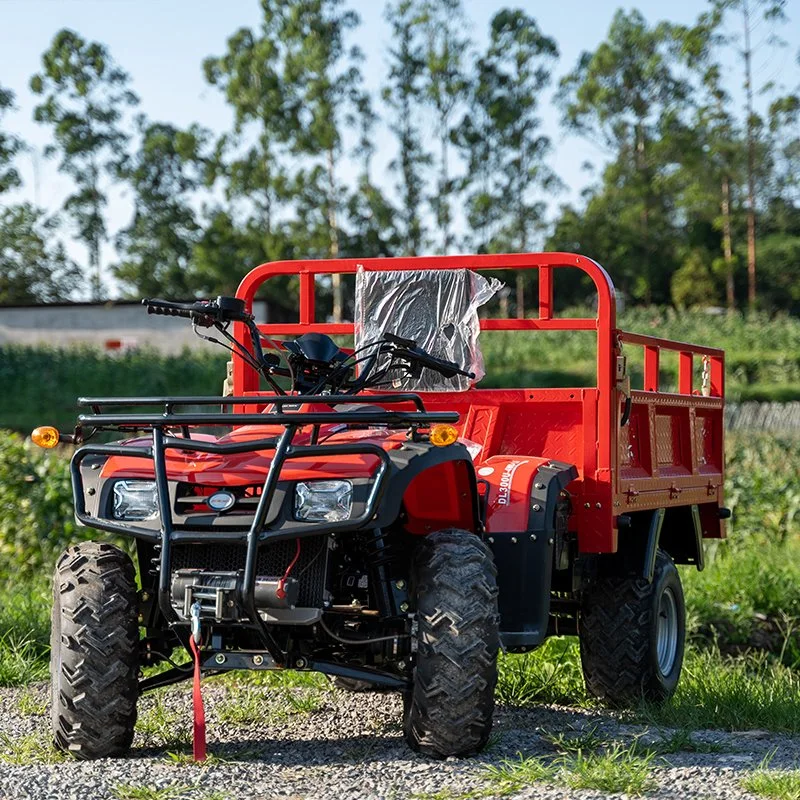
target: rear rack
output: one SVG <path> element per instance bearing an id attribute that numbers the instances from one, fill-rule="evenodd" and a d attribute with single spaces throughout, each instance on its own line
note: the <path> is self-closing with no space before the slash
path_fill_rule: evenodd
<path id="1" fill-rule="evenodd" d="M 82 429 L 127 431 L 150 429 L 153 442 L 148 445 L 92 444 L 81 447 L 70 461 L 76 519 L 87 526 L 144 540 L 161 547 L 158 594 L 159 608 L 171 625 L 189 624 L 179 619 L 170 602 L 171 544 L 178 542 L 241 542 L 247 545 L 241 601 L 250 623 L 260 634 L 268 651 L 279 664 L 282 658 L 281 649 L 257 612 L 255 604 L 255 585 L 259 545 L 343 530 L 359 530 L 374 518 L 393 465 L 388 454 L 381 446 L 369 442 L 330 444 L 293 445 L 293 439 L 300 428 L 332 423 L 383 424 L 392 427 L 416 429 L 438 423 L 458 422 L 457 412 L 426 412 L 422 399 L 415 394 L 359 395 L 216 397 L 79 398 L 78 405 L 90 407 L 94 413 L 79 415 L 75 441 L 81 441 Z M 251 525 L 247 531 L 175 531 L 166 464 L 167 449 L 225 455 L 269 450 L 274 452 Z M 379 460 L 362 514 L 341 522 L 303 523 L 272 531 L 266 523 L 285 462 L 292 459 L 340 455 L 366 455 Z M 116 522 L 87 514 L 81 464 L 90 456 L 121 456 L 152 460 L 161 530 Z M 190 426 L 233 426 L 248 424 L 283 425 L 281 435 L 222 445 L 190 438 Z M 386 410 L 311 412 L 290 411 L 284 407 L 311 404 L 339 405 L 394 404 L 413 403 L 416 411 Z M 176 411 L 177 407 L 189 405 L 237 405 L 272 404 L 273 410 L 260 413 L 205 413 Z M 163 414 L 103 414 L 103 406 L 162 406 Z M 184 435 L 175 437 L 167 429 L 180 428 Z"/>

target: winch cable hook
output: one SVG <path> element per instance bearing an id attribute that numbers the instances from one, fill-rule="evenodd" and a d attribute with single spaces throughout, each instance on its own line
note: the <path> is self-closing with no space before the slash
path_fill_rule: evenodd
<path id="1" fill-rule="evenodd" d="M 201 679 L 200 646 L 202 641 L 200 615 L 202 606 L 196 600 L 190 607 L 191 634 L 189 638 L 189 646 L 194 659 L 193 690 L 193 758 L 195 762 L 204 762 L 207 757 L 205 715 L 200 683 Z"/>

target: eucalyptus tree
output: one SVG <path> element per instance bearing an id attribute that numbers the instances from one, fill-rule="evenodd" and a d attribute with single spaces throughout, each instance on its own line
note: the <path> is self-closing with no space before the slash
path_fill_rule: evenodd
<path id="1" fill-rule="evenodd" d="M 18 172 L 14 165 L 14 159 L 24 146 L 20 138 L 11 133 L 4 131 L 0 127 L 0 194 L 21 185 L 21 180 Z M 0 86 L 0 123 L 2 123 L 3 117 L 6 112 L 14 107 L 14 96 L 13 92 Z"/>
<path id="2" fill-rule="evenodd" d="M 202 63 L 206 80 L 221 90 L 234 112 L 234 129 L 217 143 L 217 156 L 208 173 L 210 184 L 220 177 L 224 179 L 227 198 L 244 206 L 246 216 L 259 224 L 268 240 L 272 237 L 274 220 L 284 196 L 281 190 L 285 179 L 282 163 L 282 147 L 288 139 L 290 124 L 285 88 L 280 71 L 280 27 L 269 1 L 262 3 L 264 11 L 259 31 L 241 27 L 227 41 L 227 50 L 223 55 L 209 57 Z"/>
<path id="3" fill-rule="evenodd" d="M 194 296 L 197 290 L 191 271 L 194 246 L 199 238 L 200 226 L 191 201 L 194 193 L 203 182 L 203 152 L 211 134 L 195 125 L 184 131 L 168 123 L 148 122 L 143 117 L 139 121 L 141 142 L 137 152 L 122 163 L 119 176 L 132 187 L 134 204 L 133 218 L 128 226 L 117 234 L 116 244 L 122 260 L 112 268 L 116 277 L 131 288 L 137 296 L 161 296 L 174 299 L 182 299 Z"/>
<path id="4" fill-rule="evenodd" d="M 424 71 L 422 77 L 423 99 L 433 114 L 439 146 L 437 186 L 430 200 L 441 236 L 441 252 L 447 254 L 452 244 L 452 197 L 454 193 L 454 184 L 450 177 L 449 150 L 455 126 L 453 121 L 455 113 L 468 96 L 470 83 L 466 64 L 470 43 L 467 33 L 467 21 L 461 0 L 419 0 L 419 18 L 424 47 Z"/>
<path id="5" fill-rule="evenodd" d="M 770 84 L 755 87 L 752 66 L 754 57 L 765 48 L 772 50 L 778 45 L 782 44 L 776 35 L 759 35 L 760 43 L 753 44 L 753 36 L 757 29 L 764 24 L 782 23 L 787 19 L 785 14 L 786 0 L 712 0 L 712 7 L 719 16 L 726 19 L 734 15 L 738 17 L 742 32 L 741 47 L 737 36 L 727 39 L 734 44 L 742 59 L 745 96 L 744 113 L 747 148 L 747 251 L 748 273 L 748 306 L 755 308 L 757 296 L 756 217 L 757 213 L 759 173 L 763 171 L 763 164 L 759 163 L 758 155 L 765 130 L 764 122 L 754 109 L 754 95 L 770 90 Z"/>
<path id="6" fill-rule="evenodd" d="M 28 202 L 0 209 L 0 305 L 37 303 L 60 301 L 71 296 L 80 285 L 80 271 L 68 256 L 62 243 L 54 240 L 58 222 L 56 218 L 48 216 Z"/>
<path id="7" fill-rule="evenodd" d="M 673 199 L 664 191 L 661 179 L 670 167 L 667 154 L 670 144 L 659 135 L 665 116 L 686 104 L 689 86 L 676 69 L 673 28 L 666 22 L 651 27 L 638 11 L 625 12 L 619 9 L 614 16 L 606 38 L 593 53 L 583 52 L 574 70 L 561 80 L 560 99 L 568 129 L 604 146 L 613 156 L 603 181 L 606 190 L 625 195 L 629 205 L 624 216 L 626 225 L 632 225 L 632 214 L 638 221 L 625 239 L 633 245 L 626 258 L 639 265 L 637 276 L 627 275 L 625 288 L 647 302 L 654 300 L 653 289 L 659 283 L 658 291 L 667 291 L 669 274 L 674 267 L 674 233 L 671 216 Z"/>
<path id="8" fill-rule="evenodd" d="M 34 120 L 52 127 L 55 144 L 47 148 L 46 155 L 58 154 L 60 158 L 59 170 L 69 175 L 75 183 L 76 191 L 67 198 L 64 209 L 76 225 L 78 236 L 88 247 L 92 298 L 100 299 L 103 293 L 101 248 L 108 235 L 104 212 L 107 200 L 103 176 L 114 176 L 125 151 L 129 136 L 120 128 L 125 108 L 136 105 L 139 100 L 129 87 L 129 75 L 114 63 L 105 45 L 85 40 L 73 30 L 63 29 L 56 34 L 49 48 L 42 56 L 42 71 L 31 78 L 30 85 L 32 91 L 44 99 L 34 110 Z"/>
<path id="9" fill-rule="evenodd" d="M 397 177 L 396 187 L 400 202 L 397 214 L 403 250 L 408 255 L 418 255 L 424 244 L 426 233 L 422 212 L 426 183 L 425 170 L 432 160 L 424 145 L 420 122 L 425 65 L 425 54 L 421 37 L 421 18 L 416 0 L 396 0 L 387 6 L 385 15 L 390 27 L 392 47 L 388 49 L 388 75 L 382 89 L 382 97 L 391 114 L 387 121 L 390 132 L 397 138 L 397 154 L 390 164 L 390 169 Z"/>
<path id="10" fill-rule="evenodd" d="M 375 128 L 379 119 L 373 108 L 370 96 L 365 93 L 358 100 L 354 110 L 347 120 L 348 126 L 358 129 L 359 135 L 354 154 L 358 159 L 360 168 L 355 185 L 348 195 L 345 206 L 348 224 L 342 244 L 342 254 L 352 257 L 367 253 L 371 256 L 391 256 L 396 254 L 400 244 L 395 222 L 396 210 L 386 198 L 380 187 L 374 183 L 372 175 L 372 160 L 376 151 Z"/>
<path id="11" fill-rule="evenodd" d="M 282 78 L 287 89 L 291 119 L 288 140 L 292 154 L 303 158 L 305 175 L 296 177 L 304 189 L 298 191 L 298 199 L 309 186 L 315 198 L 314 204 L 319 207 L 319 198 L 323 197 L 324 232 L 327 238 L 327 256 L 337 259 L 340 248 L 340 218 L 344 192 L 338 181 L 338 165 L 343 155 L 343 129 L 347 116 L 362 97 L 361 51 L 347 42 L 348 36 L 361 22 L 356 12 L 345 9 L 343 0 L 263 0 L 262 7 L 274 6 L 272 11 L 280 20 L 280 44 L 282 51 Z M 339 321 L 342 316 L 341 275 L 333 274 L 333 319 Z M 303 226 L 313 241 L 319 234 Z M 318 215 L 312 212 L 307 222 L 313 223 Z"/>
<path id="12" fill-rule="evenodd" d="M 479 234 L 478 249 L 496 252 L 506 250 L 526 251 L 531 248 L 535 233 L 543 229 L 545 205 L 541 193 L 554 191 L 560 183 L 545 161 L 552 147 L 549 138 L 542 133 L 538 111 L 541 94 L 550 81 L 552 65 L 559 56 L 556 41 L 541 32 L 535 20 L 519 10 L 500 10 L 491 20 L 489 50 L 477 61 L 476 74 L 470 96 L 469 109 L 455 135 L 467 158 L 469 191 L 467 219 Z M 524 315 L 525 277 L 520 270 L 517 275 L 516 300 L 518 316 Z"/>

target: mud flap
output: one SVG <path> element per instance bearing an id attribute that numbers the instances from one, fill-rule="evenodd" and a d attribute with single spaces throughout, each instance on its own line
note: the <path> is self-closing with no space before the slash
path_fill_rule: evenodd
<path id="1" fill-rule="evenodd" d="M 552 461 L 540 467 L 537 471 L 531 492 L 528 530 L 523 532 L 493 532 L 487 541 L 493 553 L 498 572 L 501 641 L 506 650 L 521 652 L 533 648 L 542 642 L 547 632 L 555 541 L 555 526 L 556 510 L 561 490 L 577 477 L 577 470 L 573 465 Z"/>

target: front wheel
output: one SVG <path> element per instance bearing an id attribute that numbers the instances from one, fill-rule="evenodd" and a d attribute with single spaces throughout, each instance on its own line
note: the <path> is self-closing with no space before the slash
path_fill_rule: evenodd
<path id="1" fill-rule="evenodd" d="M 412 690 L 405 697 L 404 737 L 412 749 L 435 758 L 470 755 L 481 751 L 488 740 L 492 724 L 499 641 L 498 593 L 495 567 L 491 552 L 476 535 L 461 530 L 444 530 L 430 535 L 418 544 L 412 571 L 412 586 L 416 600 L 416 651 Z"/>
<path id="2" fill-rule="evenodd" d="M 88 542 L 70 548 L 59 558 L 54 574 L 51 643 L 51 714 L 54 742 L 58 748 L 80 759 L 92 759 L 123 754 L 131 746 L 137 714 L 139 646 L 136 587 L 133 564 L 127 554 L 111 544 Z"/>
<path id="3" fill-rule="evenodd" d="M 643 699 L 661 703 L 674 695 L 681 672 L 685 642 L 685 605 L 679 574 L 671 558 L 665 552 L 658 550 L 652 582 L 641 578 L 606 576 L 593 579 L 582 595 L 579 620 L 579 632 L 581 659 L 586 686 L 590 694 L 614 706 L 631 706 Z"/>

